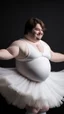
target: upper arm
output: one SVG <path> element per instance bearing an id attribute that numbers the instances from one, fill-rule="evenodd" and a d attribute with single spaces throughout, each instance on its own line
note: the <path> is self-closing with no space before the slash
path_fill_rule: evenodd
<path id="1" fill-rule="evenodd" d="M 1 49 L 0 52 L 0 59 L 5 60 L 11 59 L 13 58 L 20 57 L 18 56 L 22 57 L 26 56 L 28 51 L 27 50 L 25 43 L 24 43 L 20 41 L 15 41 L 6 49 Z"/>
<path id="2" fill-rule="evenodd" d="M 7 49 L 7 50 L 13 57 L 13 58 L 17 56 L 18 56 L 19 52 L 19 47 L 17 43 L 18 42 L 13 42 Z"/>
<path id="3" fill-rule="evenodd" d="M 13 42 L 7 49 L 9 52 L 10 53 L 15 57 L 19 56 L 18 57 L 20 56 L 23 57 L 28 55 L 28 49 L 26 43 L 23 41 L 18 40 L 18 41 Z"/>
<path id="4" fill-rule="evenodd" d="M 49 51 L 49 60 L 52 61 L 53 61 L 54 56 L 55 58 L 55 53 L 47 43 L 46 44 Z"/>
<path id="5" fill-rule="evenodd" d="M 56 54 L 55 56 L 56 52 L 55 52 L 51 50 L 50 49 L 51 55 L 51 59 L 50 59 L 53 63 L 55 58 Z"/>
<path id="6" fill-rule="evenodd" d="M 43 41 L 44 43 L 44 45 L 46 49 L 47 50 L 45 55 L 47 55 L 47 57 L 48 57 L 50 61 L 54 62 L 56 57 L 57 52 L 54 52 L 51 48 L 47 43 Z"/>

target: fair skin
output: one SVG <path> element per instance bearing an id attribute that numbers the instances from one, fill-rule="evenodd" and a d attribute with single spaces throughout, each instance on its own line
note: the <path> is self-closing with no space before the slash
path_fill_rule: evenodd
<path id="1" fill-rule="evenodd" d="M 23 40 L 19 40 L 15 41 L 6 49 L 0 49 L 0 59 L 3 60 L 7 60 L 15 58 L 24 58 L 28 55 L 29 51 L 28 53 L 28 48 L 25 41 L 29 42 L 30 43 L 39 51 L 43 52 L 43 48 L 41 44 L 40 45 L 40 40 L 41 40 L 44 34 L 44 33 L 41 26 L 39 25 L 41 24 L 37 24 L 35 28 L 33 28 L 32 32 L 27 34 L 28 35 L 25 35 Z M 54 62 L 64 62 L 64 54 L 58 53 L 59 52 L 55 52 L 51 50 L 50 49 L 51 57 L 51 61 Z M 31 112 L 38 113 L 39 111 L 43 111 L 44 112 L 48 110 L 49 108 L 50 107 L 45 107 L 41 109 L 33 107 L 26 106 L 28 107 L 25 108 L 29 109 L 29 108 L 33 111 Z"/>

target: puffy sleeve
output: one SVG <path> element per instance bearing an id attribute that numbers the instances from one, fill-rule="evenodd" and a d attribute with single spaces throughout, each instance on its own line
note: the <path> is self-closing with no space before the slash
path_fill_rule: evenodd
<path id="1" fill-rule="evenodd" d="M 45 42 L 41 40 L 41 42 L 44 48 L 43 56 L 47 57 L 50 61 L 51 59 L 51 49 L 49 45 Z"/>

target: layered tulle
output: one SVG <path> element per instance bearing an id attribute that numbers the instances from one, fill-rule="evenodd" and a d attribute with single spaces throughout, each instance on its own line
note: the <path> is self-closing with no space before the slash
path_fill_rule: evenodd
<path id="1" fill-rule="evenodd" d="M 34 82 L 29 80 L 21 75 L 16 71 L 16 68 L 0 68 L 0 92 L 4 97 L 7 101 L 7 102 L 12 104 L 22 109 L 23 107 L 24 109 L 26 105 L 38 107 L 49 106 L 51 108 L 55 107 L 59 107 L 63 102 L 64 98 L 63 100 L 64 92 L 64 70 L 59 71 L 55 72 L 56 71 L 50 72 L 50 73 L 49 77 L 46 80 L 39 83 Z"/>

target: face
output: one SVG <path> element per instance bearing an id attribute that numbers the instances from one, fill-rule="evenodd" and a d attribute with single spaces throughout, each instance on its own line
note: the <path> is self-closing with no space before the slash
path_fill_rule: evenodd
<path id="1" fill-rule="evenodd" d="M 38 24 L 34 27 L 36 28 L 33 28 L 32 33 L 34 39 L 37 40 L 41 40 L 42 36 L 43 38 L 44 33 L 40 24 Z"/>

